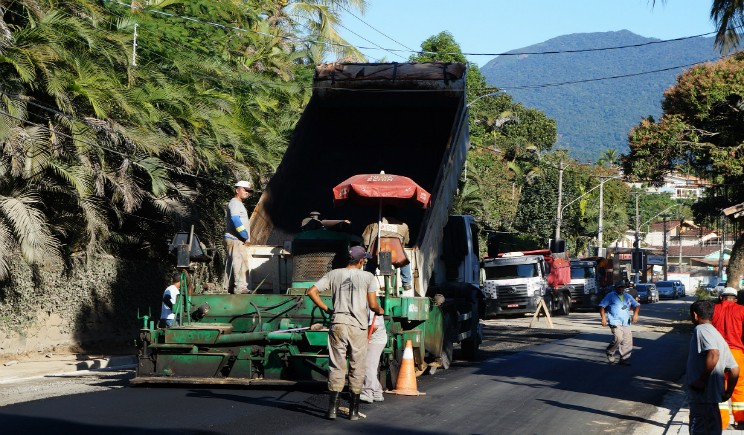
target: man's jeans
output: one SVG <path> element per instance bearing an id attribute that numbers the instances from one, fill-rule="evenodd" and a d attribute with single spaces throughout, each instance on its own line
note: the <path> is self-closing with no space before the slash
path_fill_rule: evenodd
<path id="1" fill-rule="evenodd" d="M 689 433 L 692 435 L 699 435 L 722 434 L 722 429 L 721 416 L 719 411 L 719 407 L 717 403 L 690 403 L 689 426 Z"/>

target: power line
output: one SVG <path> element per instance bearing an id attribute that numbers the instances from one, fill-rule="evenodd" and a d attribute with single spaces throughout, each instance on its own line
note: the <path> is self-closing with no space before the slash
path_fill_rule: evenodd
<path id="1" fill-rule="evenodd" d="M 508 87 L 499 87 L 499 89 L 508 90 L 536 89 L 584 83 L 608 80 L 632 77 L 651 74 L 685 68 L 687 68 L 709 62 L 716 59 L 711 59 L 689 64 L 641 72 L 596 78 L 562 82 L 531 85 L 524 85 Z M 730 57 L 732 55 L 727 55 L 720 58 Z"/>
<path id="2" fill-rule="evenodd" d="M 603 51 L 632 48 L 679 41 L 712 35 L 717 32 L 710 32 L 702 34 L 664 40 L 650 41 L 642 43 L 619 46 L 569 50 L 557 50 L 537 52 L 505 52 L 485 53 L 463 52 L 436 52 L 424 50 L 400 49 L 377 47 L 354 46 L 350 44 L 345 44 L 306 38 L 275 34 L 223 24 L 200 20 L 196 18 L 174 14 L 142 7 L 113 0 L 103 0 L 103 1 L 150 13 L 171 17 L 224 29 L 250 33 L 302 43 L 308 43 L 368 50 L 384 50 L 390 52 L 401 52 L 417 54 L 430 54 L 476 56 L 492 56 L 546 55 Z"/>
<path id="3" fill-rule="evenodd" d="M 351 11 L 342 4 L 344 3 L 339 3 L 339 7 L 358 20 L 364 24 L 368 27 L 390 40 L 412 52 L 417 52 L 417 50 L 412 49 L 400 42 L 377 29 L 369 24 L 361 18 L 356 15 Z"/>
<path id="4" fill-rule="evenodd" d="M 402 59 L 407 60 L 405 57 L 395 52 L 388 50 L 369 40 L 348 28 L 339 23 L 338 26 L 339 26 L 360 38 L 367 42 L 372 44 L 379 48 L 380 49 L 384 50 L 393 55 L 401 58 Z"/>

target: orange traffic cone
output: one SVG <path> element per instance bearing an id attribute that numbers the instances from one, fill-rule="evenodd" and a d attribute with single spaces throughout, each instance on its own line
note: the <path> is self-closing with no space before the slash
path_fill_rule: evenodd
<path id="1" fill-rule="evenodd" d="M 416 379 L 412 346 L 411 340 L 407 340 L 396 384 L 396 389 L 390 392 L 394 394 L 414 396 L 424 395 L 427 393 L 422 393 L 417 390 L 417 383 Z"/>

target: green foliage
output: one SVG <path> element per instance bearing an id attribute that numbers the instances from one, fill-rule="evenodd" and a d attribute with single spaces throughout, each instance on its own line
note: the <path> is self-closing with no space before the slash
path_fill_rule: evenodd
<path id="1" fill-rule="evenodd" d="M 468 64 L 466 79 L 467 100 L 469 104 L 471 150 L 468 155 L 467 178 L 461 179 L 460 194 L 455 200 L 455 211 L 472 213 L 485 228 L 508 230 L 514 225 L 516 211 L 524 184 L 539 172 L 537 156 L 539 152 L 549 150 L 556 139 L 556 123 L 535 109 L 528 109 L 513 101 L 511 96 L 487 85 L 485 78 L 475 64 Z M 410 57 L 412 62 L 467 62 L 453 36 L 447 32 L 442 32 L 429 38 L 421 44 L 423 53 Z"/>
<path id="2" fill-rule="evenodd" d="M 694 174 L 710 181 L 712 186 L 706 189 L 706 196 L 691 207 L 696 222 L 712 222 L 724 208 L 744 201 L 744 140 L 744 110 L 744 54 L 740 53 L 713 63 L 694 67 L 679 76 L 677 83 L 665 92 L 662 106 L 665 112 L 660 121 L 656 122 L 651 118 L 644 120 L 629 133 L 630 152 L 622 158 L 625 172 L 640 178 L 658 182 L 664 175 L 672 170 Z M 738 250 L 744 246 L 739 239 L 734 248 L 730 262 L 730 273 L 736 276 L 744 269 L 744 258 Z"/>
<path id="3" fill-rule="evenodd" d="M 59 3 L 39 3 L 31 0 L 10 3 L 0 9 L 0 156 L 0 280 L 8 277 L 9 254 L 18 249 L 28 263 L 38 266 L 62 258 L 102 251 L 139 257 L 163 254 L 165 237 L 193 223 L 206 240 L 218 240 L 224 212 L 222 206 L 234 179 L 249 177 L 262 186 L 276 168 L 310 92 L 312 69 L 307 66 L 310 53 L 300 38 L 339 42 L 334 28 L 338 21 L 337 4 L 363 8 L 364 1 L 279 2 L 267 0 L 209 2 L 205 1 L 153 1 L 143 10 L 114 3 L 83 0 Z M 131 47 L 136 23 L 137 37 L 136 63 Z M 215 26 L 207 23 L 220 23 L 234 28 Z"/>

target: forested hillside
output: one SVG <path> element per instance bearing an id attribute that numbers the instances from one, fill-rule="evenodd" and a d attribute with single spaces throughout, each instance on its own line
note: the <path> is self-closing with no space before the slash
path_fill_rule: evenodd
<path id="1" fill-rule="evenodd" d="M 673 68 L 719 58 L 713 46 L 713 38 L 694 38 L 670 42 L 640 36 L 626 30 L 622 31 L 565 35 L 535 45 L 514 50 L 510 53 L 566 51 L 637 45 L 629 48 L 609 49 L 577 53 L 502 55 L 488 62 L 481 70 L 489 84 L 506 90 L 517 102 L 540 110 L 557 121 L 559 137 L 557 146 L 568 148 L 575 159 L 596 161 L 603 150 L 610 148 L 627 153 L 627 133 L 642 118 L 651 115 L 657 118 L 661 113 L 660 101 L 663 91 L 674 83 L 676 78 L 685 68 Z M 639 73 L 659 70 L 663 71 L 646 74 Z M 596 79 L 617 77 L 600 81 Z"/>

